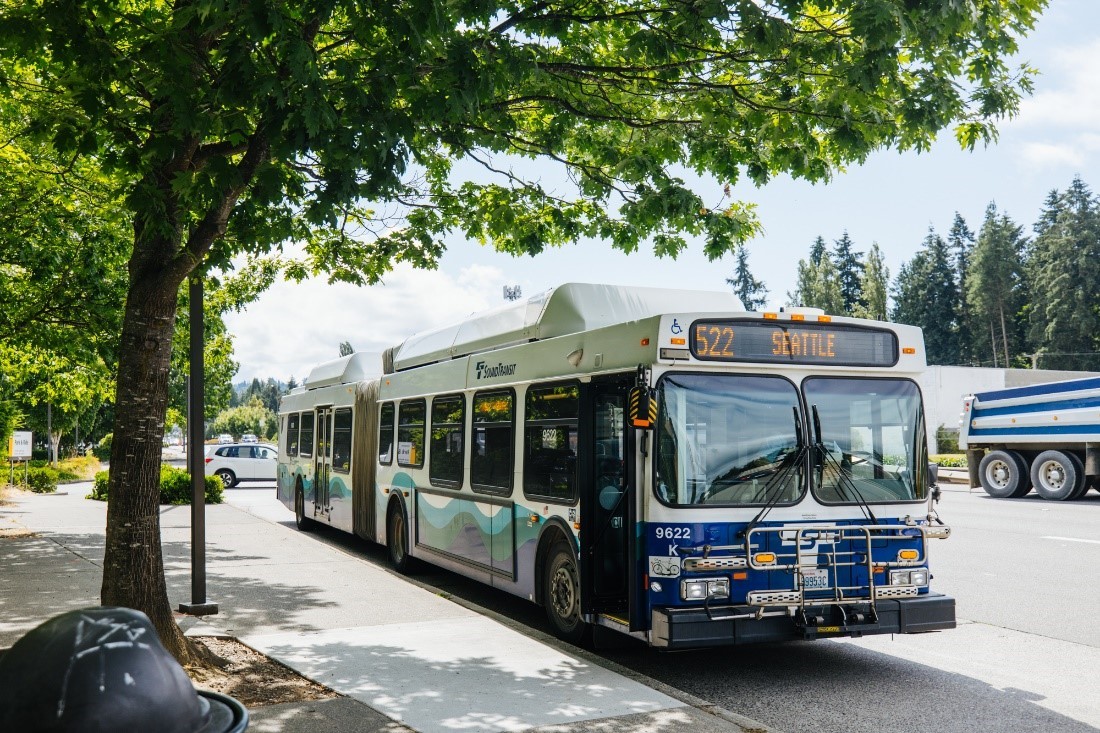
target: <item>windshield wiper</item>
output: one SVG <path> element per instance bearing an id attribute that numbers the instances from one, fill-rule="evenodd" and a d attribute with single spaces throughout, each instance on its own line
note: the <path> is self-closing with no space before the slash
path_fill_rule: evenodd
<path id="1" fill-rule="evenodd" d="M 827 467 L 832 468 L 836 472 L 838 492 L 842 492 L 846 500 L 850 501 L 854 500 L 866 517 L 873 524 L 878 524 L 878 521 L 865 498 L 859 490 L 858 486 L 852 481 L 849 472 L 835 459 L 830 454 L 823 441 L 821 425 L 817 405 L 811 405 L 812 420 L 816 438 L 813 446 L 822 460 L 822 475 Z"/>
<path id="2" fill-rule="evenodd" d="M 765 504 L 755 517 L 749 522 L 744 531 L 747 553 L 748 549 L 748 535 L 764 518 L 777 503 L 783 492 L 781 490 L 794 467 L 800 463 L 805 455 L 807 447 L 804 442 L 801 422 L 797 407 L 792 407 L 794 419 L 796 438 L 796 443 L 799 447 L 797 451 L 784 458 L 785 465 L 763 486 L 763 496 Z M 773 488 L 780 489 L 775 491 L 769 496 Z"/>

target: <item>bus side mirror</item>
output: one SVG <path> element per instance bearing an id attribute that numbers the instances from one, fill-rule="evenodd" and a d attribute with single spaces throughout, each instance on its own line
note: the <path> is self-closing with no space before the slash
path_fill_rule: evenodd
<path id="1" fill-rule="evenodd" d="M 643 385 L 632 387 L 628 396 L 628 420 L 630 425 L 638 429 L 651 430 L 656 420 L 657 410 L 656 391 Z"/>

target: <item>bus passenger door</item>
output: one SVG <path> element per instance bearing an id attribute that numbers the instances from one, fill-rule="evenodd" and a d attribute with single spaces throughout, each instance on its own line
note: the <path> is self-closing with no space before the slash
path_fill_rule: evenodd
<path id="1" fill-rule="evenodd" d="M 331 521 L 330 483 L 332 462 L 332 427 L 333 411 L 331 407 L 323 407 L 316 410 L 315 428 L 317 433 L 315 463 L 315 517 L 322 521 Z"/>
<path id="2" fill-rule="evenodd" d="M 637 569 L 631 561 L 634 542 L 633 441 L 632 431 L 626 430 L 625 411 L 629 380 L 618 379 L 613 381 L 593 381 L 582 398 L 582 434 L 580 438 L 585 455 L 582 459 L 581 509 L 582 597 L 584 612 L 608 614 L 625 624 L 630 621 L 630 597 Z"/>

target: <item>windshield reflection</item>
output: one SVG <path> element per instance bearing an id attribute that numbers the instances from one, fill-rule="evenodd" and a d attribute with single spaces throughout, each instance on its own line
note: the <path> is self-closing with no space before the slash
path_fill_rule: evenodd
<path id="1" fill-rule="evenodd" d="M 806 402 L 818 414 L 821 432 L 812 475 L 814 495 L 823 503 L 836 504 L 890 502 L 924 500 L 927 495 L 927 447 L 920 394 L 916 384 L 907 380 L 843 378 L 808 378 L 802 383 Z"/>
<path id="2" fill-rule="evenodd" d="M 803 468 L 796 424 L 799 405 L 796 388 L 786 379 L 770 376 L 678 374 L 664 376 L 660 382 L 656 492 L 661 501 L 676 506 L 711 505 L 759 505 L 767 502 L 794 503 L 803 491 Z"/>

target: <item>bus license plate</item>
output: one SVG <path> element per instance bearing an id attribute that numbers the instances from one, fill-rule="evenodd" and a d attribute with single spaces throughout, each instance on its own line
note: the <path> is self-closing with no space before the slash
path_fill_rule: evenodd
<path id="1" fill-rule="evenodd" d="M 803 573 L 804 590 L 808 591 L 813 590 L 821 590 L 830 588 L 829 581 L 829 573 L 827 569 L 821 568 L 803 569 Z"/>

